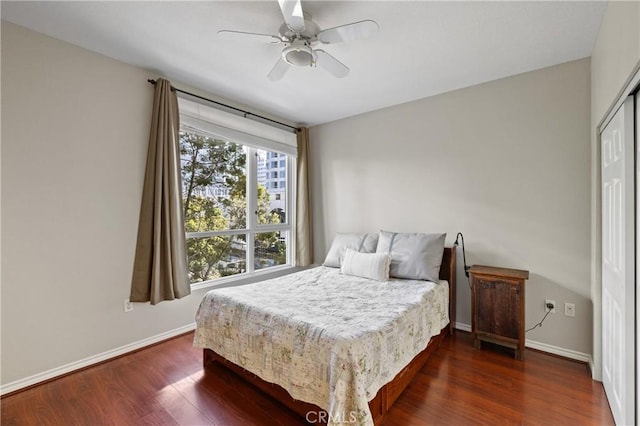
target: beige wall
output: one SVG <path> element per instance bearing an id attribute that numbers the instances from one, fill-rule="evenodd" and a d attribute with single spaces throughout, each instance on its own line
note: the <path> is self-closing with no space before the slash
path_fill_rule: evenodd
<path id="1" fill-rule="evenodd" d="M 312 187 L 316 262 L 322 261 L 335 232 L 391 230 L 417 232 L 447 232 L 449 245 L 460 230 L 466 237 L 468 263 L 527 269 L 531 274 L 526 293 L 526 326 L 532 326 L 544 316 L 544 298 L 557 300 L 558 312 L 547 319 L 544 326 L 527 334 L 527 338 L 541 344 L 589 355 L 592 347 L 592 308 L 590 300 L 590 232 L 589 59 L 584 59 L 317 126 L 311 129 Z M 460 269 L 458 284 L 458 322 L 470 324 L 469 289 Z M 569 318 L 562 315 L 564 302 L 576 303 L 576 318 Z"/>
<path id="2" fill-rule="evenodd" d="M 591 219 L 591 296 L 594 308 L 594 349 L 594 378 L 601 379 L 601 247 L 600 236 L 601 230 L 600 177 L 599 126 L 613 105 L 620 96 L 627 82 L 640 66 L 640 2 L 631 2 L 609 1 L 592 55 L 591 66 L 591 91 L 592 95 L 591 110 Z"/>
<path id="3" fill-rule="evenodd" d="M 576 303 L 577 317 L 570 319 L 558 314 L 547 319 L 544 327 L 528 334 L 530 340 L 599 356 L 599 317 L 591 340 L 591 314 L 599 315 L 599 202 L 595 128 L 640 60 L 640 3 L 610 1 L 591 63 L 591 88 L 588 59 L 517 76 L 312 128 L 314 204 L 317 260 L 321 260 L 335 231 L 391 229 L 411 231 L 448 231 L 450 244 L 457 230 L 466 233 L 469 263 L 484 263 L 530 269 L 532 276 L 527 285 L 527 326 L 540 320 L 544 297 Z M 121 303 L 128 297 L 152 93 L 145 80 L 155 75 L 2 21 L 2 90 L 1 226 L 2 230 L 1 299 L 1 381 L 3 385 L 192 324 L 202 290 L 183 300 L 151 306 L 136 304 L 134 312 L 124 314 Z M 463 278 L 459 283 L 459 322 L 469 323 L 468 289 Z M 592 94 L 590 127 L 588 122 L 590 88 Z M 586 214 L 591 198 L 591 220 Z M 591 127 L 591 154 L 587 143 Z"/>
<path id="4" fill-rule="evenodd" d="M 121 349 L 179 331 L 193 324 L 197 307 L 205 290 L 199 290 L 184 299 L 155 305 L 136 304 L 133 312 L 123 313 L 123 302 L 129 295 L 153 94 L 153 88 L 145 81 L 157 75 L 2 21 L 1 39 L 2 140 L 1 187 L 2 219 L 1 383 L 8 390 L 34 377 L 41 378 L 116 352 Z"/>
<path id="5" fill-rule="evenodd" d="M 192 323 L 197 301 L 197 296 L 152 307 L 136 304 L 134 312 L 124 314 L 123 303 L 129 293 L 153 90 L 146 84 L 146 79 L 154 76 L 141 70 L 8 23 L 2 22 L 2 323 L 2 384 L 58 367 L 157 334 Z"/>

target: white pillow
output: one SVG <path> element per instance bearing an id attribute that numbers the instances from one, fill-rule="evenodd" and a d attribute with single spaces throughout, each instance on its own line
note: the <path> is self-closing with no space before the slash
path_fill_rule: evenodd
<path id="1" fill-rule="evenodd" d="M 337 233 L 335 236 L 331 246 L 323 264 L 325 266 L 339 268 L 341 265 L 342 259 L 347 249 L 352 249 L 359 252 L 368 253 L 373 253 L 376 251 L 378 236 L 377 234 L 369 234 Z"/>
<path id="2" fill-rule="evenodd" d="M 384 231 L 380 231 L 376 253 L 388 253 L 391 257 L 390 277 L 425 280 L 438 282 L 439 274 L 444 248 L 446 234 L 399 233 Z"/>
<path id="3" fill-rule="evenodd" d="M 350 249 L 346 249 L 340 270 L 341 274 L 357 276 L 379 281 L 388 281 L 391 258 L 388 254 L 382 253 L 360 253 Z"/>

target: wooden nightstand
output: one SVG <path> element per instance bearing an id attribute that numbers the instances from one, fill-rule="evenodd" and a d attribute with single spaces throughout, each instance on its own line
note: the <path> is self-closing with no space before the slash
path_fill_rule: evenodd
<path id="1" fill-rule="evenodd" d="M 515 349 L 515 358 L 523 361 L 524 353 L 525 333 L 524 329 L 525 317 L 525 281 L 529 276 L 529 271 L 478 265 L 474 265 L 469 270 L 471 278 L 472 306 L 472 335 L 475 347 L 480 349 L 482 340 L 509 347 Z"/>

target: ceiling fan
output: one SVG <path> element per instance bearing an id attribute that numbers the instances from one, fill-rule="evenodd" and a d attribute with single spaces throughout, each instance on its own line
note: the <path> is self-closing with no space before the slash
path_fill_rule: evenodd
<path id="1" fill-rule="evenodd" d="M 218 36 L 225 39 L 252 40 L 271 43 L 285 44 L 280 57 L 268 75 L 269 79 L 273 81 L 281 80 L 291 66 L 319 66 L 338 78 L 344 77 L 350 72 L 348 67 L 324 50 L 314 48 L 318 43 L 327 44 L 337 43 L 369 37 L 378 31 L 378 24 L 370 19 L 351 23 L 323 30 L 311 20 L 311 16 L 302 10 L 301 0 L 278 0 L 285 21 L 280 27 L 277 35 L 273 35 L 229 30 L 218 30 Z"/>

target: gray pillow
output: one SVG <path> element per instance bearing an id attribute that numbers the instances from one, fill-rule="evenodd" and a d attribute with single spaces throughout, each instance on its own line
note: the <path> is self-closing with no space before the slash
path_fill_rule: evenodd
<path id="1" fill-rule="evenodd" d="M 341 264 L 347 249 L 351 249 L 363 253 L 372 253 L 376 252 L 378 236 L 377 234 L 373 234 L 337 233 L 335 236 L 331 246 L 323 264 L 325 266 L 339 268 Z"/>
<path id="2" fill-rule="evenodd" d="M 380 231 L 376 253 L 389 253 L 392 259 L 390 270 L 390 277 L 438 281 L 446 234 L 399 233 L 384 231 Z"/>

